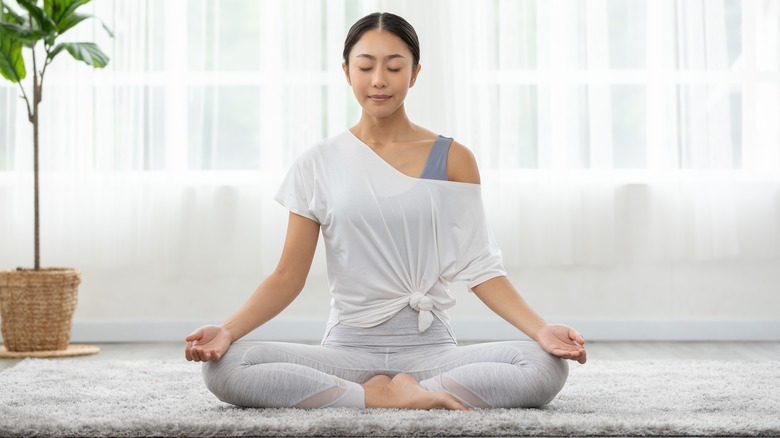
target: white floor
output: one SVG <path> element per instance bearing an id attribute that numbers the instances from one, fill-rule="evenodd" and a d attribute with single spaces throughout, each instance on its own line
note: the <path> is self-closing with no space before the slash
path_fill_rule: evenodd
<path id="1" fill-rule="evenodd" d="M 723 360 L 769 360 L 780 361 L 780 342 L 593 342 L 586 345 L 589 359 L 626 360 L 674 359 Z M 117 359 L 122 360 L 145 359 L 184 360 L 183 343 L 119 343 L 97 344 L 101 349 L 100 354 L 80 357 L 81 360 L 106 360 Z M 22 359 L 0 359 L 0 371 L 17 364 Z"/>

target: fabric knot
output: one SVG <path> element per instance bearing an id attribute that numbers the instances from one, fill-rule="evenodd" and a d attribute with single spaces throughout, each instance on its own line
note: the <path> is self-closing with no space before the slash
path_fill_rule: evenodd
<path id="1" fill-rule="evenodd" d="M 431 298 L 419 292 L 411 293 L 410 302 L 410 306 L 414 309 L 418 311 L 431 311 L 433 308 L 433 302 Z"/>
<path id="2" fill-rule="evenodd" d="M 429 328 L 433 321 L 433 316 L 432 312 L 433 306 L 433 300 L 429 297 L 419 292 L 411 293 L 409 304 L 413 309 L 419 312 L 418 321 L 418 331 L 423 332 Z"/>

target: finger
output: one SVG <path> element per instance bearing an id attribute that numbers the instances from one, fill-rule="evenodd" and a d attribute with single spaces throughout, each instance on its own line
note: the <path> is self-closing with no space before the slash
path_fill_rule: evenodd
<path id="1" fill-rule="evenodd" d="M 580 343 L 580 339 L 582 339 L 582 337 L 576 330 L 569 328 L 568 332 L 568 336 L 570 340 L 574 341 L 575 343 L 579 345 Z M 583 338 L 583 342 L 584 344 L 584 340 Z"/>
<path id="2" fill-rule="evenodd" d="M 185 341 L 193 341 L 201 339 L 203 335 L 203 331 L 200 329 L 198 329 L 192 333 L 185 338 Z"/>
<path id="3" fill-rule="evenodd" d="M 575 351 L 580 352 L 584 351 L 584 348 L 582 344 L 580 344 L 578 340 L 572 340 L 572 344 L 565 344 L 564 343 L 563 348 L 569 351 Z"/>
<path id="4" fill-rule="evenodd" d="M 190 361 L 194 360 L 192 358 L 191 350 L 192 346 L 192 342 L 188 342 L 186 343 L 185 352 L 185 356 L 186 360 Z"/>
<path id="5" fill-rule="evenodd" d="M 579 357 L 579 351 L 567 350 L 566 350 L 562 348 L 555 348 L 550 352 L 554 355 L 562 358 L 569 359 L 574 359 L 578 357 Z"/>
<path id="6" fill-rule="evenodd" d="M 580 359 L 584 353 L 583 349 L 576 350 L 566 349 L 558 349 L 559 353 L 558 356 L 565 359 L 576 360 L 580 360 Z"/>
<path id="7" fill-rule="evenodd" d="M 198 362 L 202 361 L 201 360 L 201 357 L 200 352 L 201 354 L 200 348 L 196 346 L 193 346 L 191 350 L 192 358 L 193 356 L 193 361 Z"/>
<path id="8" fill-rule="evenodd" d="M 586 357 L 586 353 L 584 349 L 580 349 L 576 351 L 572 350 L 565 350 L 561 348 L 556 348 L 553 352 L 553 354 L 559 357 L 566 359 L 575 360 L 581 363 L 585 363 Z"/>
<path id="9" fill-rule="evenodd" d="M 561 342 L 562 343 L 556 343 L 551 345 L 551 350 L 557 350 L 565 352 L 576 352 L 582 350 L 582 347 L 578 344 L 574 342 L 569 343 L 565 343 Z"/>
<path id="10" fill-rule="evenodd" d="M 217 349 L 213 348 L 209 350 L 209 360 L 215 361 L 218 360 L 219 356 Z"/>

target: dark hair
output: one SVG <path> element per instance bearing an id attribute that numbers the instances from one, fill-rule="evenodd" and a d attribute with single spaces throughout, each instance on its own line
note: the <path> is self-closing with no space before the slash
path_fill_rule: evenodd
<path id="1" fill-rule="evenodd" d="M 412 54 L 413 58 L 412 71 L 416 68 L 419 63 L 420 57 L 420 49 L 418 37 L 414 29 L 406 20 L 399 16 L 388 12 L 375 12 L 364 17 L 357 21 L 350 29 L 345 40 L 343 55 L 344 61 L 349 66 L 349 55 L 352 49 L 366 31 L 378 28 L 381 31 L 387 31 L 397 36 L 405 42 Z"/>

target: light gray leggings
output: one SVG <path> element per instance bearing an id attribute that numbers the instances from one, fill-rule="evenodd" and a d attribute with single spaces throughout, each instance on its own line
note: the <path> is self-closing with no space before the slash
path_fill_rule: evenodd
<path id="1" fill-rule="evenodd" d="M 423 333 L 417 331 L 417 311 L 407 307 L 387 322 L 371 328 L 358 328 L 341 325 L 334 327 L 320 346 L 289 343 L 241 341 L 233 344 L 220 361 L 203 363 L 203 375 L 207 388 L 224 402 L 246 407 L 365 407 L 362 383 L 377 375 L 383 374 L 391 377 L 400 372 L 412 375 L 426 390 L 449 392 L 467 406 L 478 408 L 536 407 L 549 403 L 562 388 L 568 375 L 567 361 L 548 354 L 534 341 L 494 342 L 458 347 L 443 324 L 436 318 L 430 328 Z"/>

